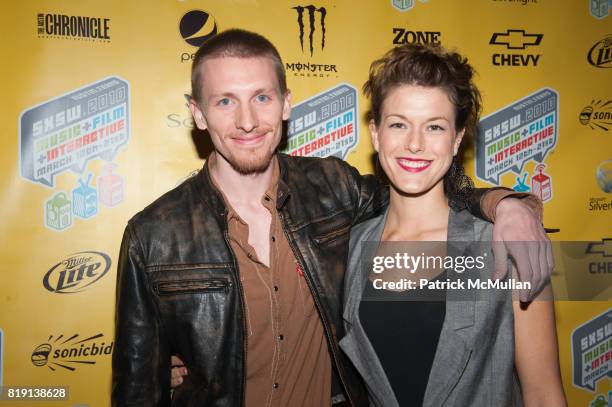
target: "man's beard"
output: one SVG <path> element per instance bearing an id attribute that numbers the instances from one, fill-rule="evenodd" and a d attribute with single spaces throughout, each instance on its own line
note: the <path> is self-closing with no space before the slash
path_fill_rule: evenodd
<path id="1" fill-rule="evenodd" d="M 266 149 L 260 151 L 256 150 L 240 154 L 241 157 L 232 156 L 227 159 L 232 168 L 239 173 L 243 175 L 247 175 L 263 173 L 268 169 L 274 154 L 274 151 L 270 151 Z"/>

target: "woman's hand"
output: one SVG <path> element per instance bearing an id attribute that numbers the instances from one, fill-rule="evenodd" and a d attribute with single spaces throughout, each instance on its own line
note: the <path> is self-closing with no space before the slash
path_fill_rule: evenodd
<path id="1" fill-rule="evenodd" d="M 493 233 L 493 251 L 495 259 L 495 271 L 494 278 L 504 279 L 509 269 L 508 264 L 508 255 L 514 260 L 521 281 L 531 283 L 531 291 L 526 290 L 520 291 L 520 299 L 523 303 L 533 298 L 548 284 L 554 265 L 551 243 L 546 234 L 540 220 L 530 207 L 518 199 L 506 198 L 497 205 Z"/>

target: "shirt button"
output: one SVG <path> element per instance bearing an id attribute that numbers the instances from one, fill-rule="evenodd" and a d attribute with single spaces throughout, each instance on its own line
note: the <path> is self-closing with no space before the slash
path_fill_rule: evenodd
<path id="1" fill-rule="evenodd" d="M 279 387 L 279 383 L 274 382 L 276 383 L 273 384 L 273 388 L 276 389 Z"/>
<path id="2" fill-rule="evenodd" d="M 271 240 L 273 241 L 271 242 L 275 242 L 276 240 L 275 236 L 272 236 Z"/>
<path id="3" fill-rule="evenodd" d="M 278 291 L 279 289 L 279 287 L 278 286 L 274 286 L 274 291 Z"/>
<path id="4" fill-rule="evenodd" d="M 277 336 L 277 339 L 281 341 L 284 339 L 284 336 L 281 334 Z"/>

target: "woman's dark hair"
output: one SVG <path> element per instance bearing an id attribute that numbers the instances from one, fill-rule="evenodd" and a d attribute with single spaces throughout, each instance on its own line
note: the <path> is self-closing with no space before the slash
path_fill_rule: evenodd
<path id="1" fill-rule="evenodd" d="M 370 67 L 368 80 L 363 87 L 364 94 L 371 99 L 371 106 L 367 119 L 373 120 L 376 126 L 380 125 L 382 105 L 389 92 L 399 86 L 408 85 L 442 88 L 455 108 L 455 128 L 457 132 L 464 130 L 464 139 L 475 139 L 477 126 L 481 109 L 481 95 L 473 81 L 475 72 L 466 58 L 455 52 L 450 52 L 438 45 L 406 44 L 390 50 L 381 58 L 373 62 Z M 473 182 L 465 173 L 464 169 L 458 158 L 454 157 L 453 161 L 443 180 L 445 193 L 453 209 L 464 209 L 467 205 L 467 200 L 473 189 Z"/>

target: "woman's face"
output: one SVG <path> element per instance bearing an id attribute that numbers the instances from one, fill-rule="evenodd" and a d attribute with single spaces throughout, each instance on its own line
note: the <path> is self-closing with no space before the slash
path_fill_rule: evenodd
<path id="1" fill-rule="evenodd" d="M 442 88 L 401 85 L 391 90 L 383 102 L 379 127 L 370 122 L 370 130 L 374 147 L 378 154 L 380 163 L 392 185 L 398 192 L 406 194 L 420 194 L 435 188 L 443 188 L 442 180 L 457 153 L 464 131 L 457 133 L 455 126 L 455 109 L 446 92 Z"/>

